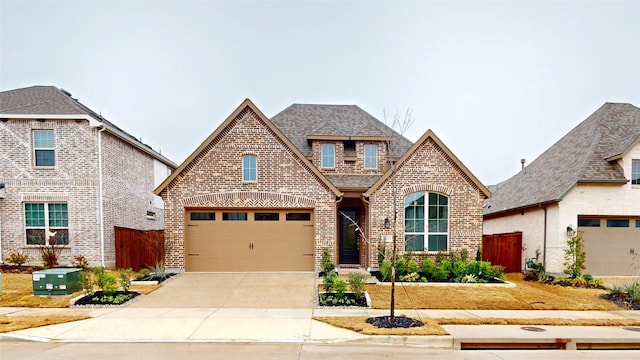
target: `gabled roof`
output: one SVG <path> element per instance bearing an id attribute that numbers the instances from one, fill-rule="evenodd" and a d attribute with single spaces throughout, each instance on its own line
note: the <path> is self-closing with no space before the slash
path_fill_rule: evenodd
<path id="1" fill-rule="evenodd" d="M 623 184 L 627 182 L 623 170 L 615 160 L 620 157 L 639 141 L 640 133 L 640 109 L 630 104 L 616 103 L 606 103 L 517 174 L 511 178 L 492 187 L 493 196 L 485 201 L 484 215 L 495 214 L 560 201 L 567 192 L 578 183 L 588 183 Z"/>
<path id="2" fill-rule="evenodd" d="M 159 194 L 177 178 L 182 177 L 184 171 L 188 171 L 188 167 L 197 160 L 197 159 L 207 148 L 234 120 L 237 116 L 248 108 L 257 115 L 260 119 L 307 167 L 335 196 L 341 196 L 342 194 L 300 151 L 249 99 L 245 99 L 231 115 L 206 139 L 202 143 L 167 179 L 154 190 L 155 194 Z"/>
<path id="3" fill-rule="evenodd" d="M 52 119 L 79 119 L 88 120 L 92 126 L 103 126 L 111 133 L 171 167 L 176 167 L 177 165 L 151 148 L 84 105 L 72 97 L 69 93 L 52 86 L 34 86 L 0 92 L 0 118 L 31 119 L 35 118 Z"/>
<path id="4" fill-rule="evenodd" d="M 293 104 L 274 116 L 270 119 L 294 145 L 306 156 L 312 156 L 312 151 L 309 139 L 313 138 L 318 139 L 325 138 L 329 139 L 354 140 L 379 139 L 384 140 L 385 135 L 392 137 L 390 156 L 398 158 L 411 146 L 411 142 L 377 119 L 356 105 L 326 105 L 304 104 Z"/>
<path id="5" fill-rule="evenodd" d="M 483 185 L 471 172 L 444 144 L 430 129 L 424 133 L 422 137 L 411 146 L 397 162 L 397 166 L 402 166 L 411 155 L 429 139 L 439 146 L 446 155 L 455 165 L 459 167 L 463 174 L 468 177 L 471 182 L 487 197 L 491 196 L 491 193 L 488 188 Z M 395 167 L 390 167 L 364 194 L 365 198 L 371 196 L 393 173 Z"/>

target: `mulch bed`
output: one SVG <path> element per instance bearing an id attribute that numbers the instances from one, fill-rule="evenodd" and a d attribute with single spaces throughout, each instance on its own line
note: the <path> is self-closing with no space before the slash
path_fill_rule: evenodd
<path id="1" fill-rule="evenodd" d="M 110 302 L 105 302 L 101 301 L 104 295 L 103 291 L 97 291 L 92 295 L 86 295 L 79 299 L 73 304 L 76 306 L 117 306 L 122 305 L 130 301 L 141 294 L 141 293 L 129 291 L 131 292 L 118 291 L 113 294 L 112 297 L 115 298 L 120 295 L 131 295 L 131 298 L 123 302 L 118 304 L 114 304 Z"/>
<path id="2" fill-rule="evenodd" d="M 30 274 L 35 271 L 39 271 L 44 269 L 40 266 L 25 266 L 27 265 L 21 266 L 4 264 L 0 264 L 0 271 L 1 273 L 24 274 Z"/>
<path id="3" fill-rule="evenodd" d="M 392 281 L 389 279 L 384 279 L 380 271 L 374 270 L 369 273 L 374 277 L 380 282 L 390 283 Z M 445 281 L 428 278 L 428 283 L 447 283 L 460 284 L 450 279 L 449 281 Z M 486 283 L 493 283 L 502 284 L 506 282 L 498 279 L 492 279 L 485 282 Z M 411 281 L 407 283 L 423 283 L 420 281 Z M 403 282 L 397 276 L 396 282 Z M 423 273 L 419 273 L 421 278 Z M 481 284 L 480 282 L 476 284 Z"/>
<path id="4" fill-rule="evenodd" d="M 392 323 L 390 316 L 381 316 L 379 317 L 372 317 L 367 319 L 366 322 L 375 326 L 379 328 L 402 328 L 419 327 L 424 326 L 424 322 L 408 317 L 400 316 L 396 316 Z"/>
<path id="5" fill-rule="evenodd" d="M 358 298 L 352 293 L 345 293 L 344 298 L 349 299 L 355 301 L 354 303 L 347 305 L 344 303 L 336 303 L 334 304 L 330 302 L 325 302 L 324 305 L 321 301 L 325 299 L 328 296 L 335 296 L 335 293 L 322 293 L 318 295 L 319 299 L 320 306 L 342 307 L 344 306 L 367 307 L 366 297 L 363 295 Z"/>
<path id="6" fill-rule="evenodd" d="M 640 310 L 640 302 L 633 302 L 630 295 L 624 294 L 604 294 L 599 297 L 610 302 L 611 302 L 624 309 L 631 310 Z"/>

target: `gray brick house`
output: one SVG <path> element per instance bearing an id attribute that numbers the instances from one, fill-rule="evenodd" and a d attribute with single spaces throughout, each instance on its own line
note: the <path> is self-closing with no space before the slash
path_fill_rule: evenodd
<path id="1" fill-rule="evenodd" d="M 93 265 L 115 266 L 114 226 L 145 230 L 164 229 L 162 200 L 153 193 L 153 189 L 164 180 L 177 165 L 76 100 L 69 93 L 52 86 L 35 86 L 0 92 L 0 260 L 12 252 L 28 253 L 31 263 L 40 264 L 38 246 L 54 233 L 58 242 L 65 245 L 61 255 L 61 264 L 69 263 L 73 256 L 82 255 Z"/>
<path id="2" fill-rule="evenodd" d="M 165 260 L 169 266 L 190 271 L 312 271 L 318 268 L 323 249 L 329 249 L 341 267 L 376 268 L 378 248 L 392 246 L 393 220 L 397 215 L 396 240 L 400 252 L 409 251 L 423 255 L 454 251 L 465 248 L 474 252 L 482 243 L 482 203 L 491 193 L 430 130 L 413 144 L 357 106 L 293 104 L 269 120 L 248 98 L 154 191 L 163 198 L 165 206 L 165 238 L 170 247 Z M 357 232 L 354 222 L 363 230 Z"/>

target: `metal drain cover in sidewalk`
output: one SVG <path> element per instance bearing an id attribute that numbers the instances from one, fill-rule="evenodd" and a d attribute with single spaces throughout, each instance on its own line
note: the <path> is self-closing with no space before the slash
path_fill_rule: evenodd
<path id="1" fill-rule="evenodd" d="M 640 332 L 640 327 L 624 327 L 623 329 L 625 330 L 637 332 Z"/>
<path id="2" fill-rule="evenodd" d="M 521 327 L 522 330 L 534 332 L 543 332 L 547 330 L 542 328 L 530 326 L 524 326 L 526 327 Z"/>

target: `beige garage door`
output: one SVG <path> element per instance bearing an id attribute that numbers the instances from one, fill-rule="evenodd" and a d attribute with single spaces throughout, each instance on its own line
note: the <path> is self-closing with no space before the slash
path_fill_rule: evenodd
<path id="1" fill-rule="evenodd" d="M 314 231 L 312 211 L 272 210 L 188 210 L 185 216 L 186 271 L 226 271 L 230 272 L 241 271 L 314 271 Z"/>
<path id="2" fill-rule="evenodd" d="M 585 267 L 585 273 L 597 276 L 637 276 L 640 270 L 639 266 L 640 252 L 640 219 L 624 217 L 620 218 L 609 218 L 579 217 L 578 231 L 583 235 L 586 256 Z"/>

